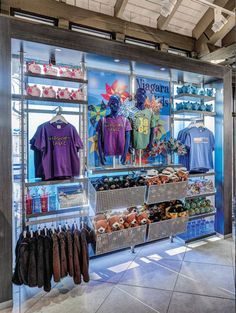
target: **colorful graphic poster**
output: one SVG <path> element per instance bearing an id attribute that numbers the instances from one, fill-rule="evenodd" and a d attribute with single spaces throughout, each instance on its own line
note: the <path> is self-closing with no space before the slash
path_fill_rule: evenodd
<path id="1" fill-rule="evenodd" d="M 97 144 L 97 138 L 96 129 L 98 121 L 104 116 L 109 114 L 108 102 L 111 95 L 115 94 L 121 97 L 120 98 L 122 103 L 129 97 L 129 76 L 124 74 L 117 73 L 111 72 L 103 72 L 100 70 L 88 70 L 88 104 L 89 102 L 88 111 L 88 166 L 91 168 L 95 167 L 100 166 Z M 112 157 L 106 157 L 106 165 L 112 165 Z"/>
<path id="2" fill-rule="evenodd" d="M 142 88 L 146 90 L 146 93 L 150 100 L 151 100 L 154 96 L 156 100 L 160 100 L 162 104 L 162 108 L 160 112 L 161 115 L 170 115 L 170 85 L 169 81 L 156 80 L 151 78 L 147 78 L 138 76 L 136 79 L 136 87 L 138 88 Z"/>

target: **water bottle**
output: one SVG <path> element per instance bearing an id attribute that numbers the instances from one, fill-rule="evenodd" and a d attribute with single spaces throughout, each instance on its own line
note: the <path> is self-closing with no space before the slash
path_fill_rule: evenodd
<path id="1" fill-rule="evenodd" d="M 57 196 L 55 192 L 51 192 L 49 195 L 49 211 L 56 211 L 57 209 Z"/>
<path id="2" fill-rule="evenodd" d="M 36 192 L 33 196 L 32 198 L 33 206 L 33 213 L 40 213 L 41 211 L 41 197 L 40 197 L 38 188 L 36 188 Z"/>
<path id="3" fill-rule="evenodd" d="M 192 221 L 191 224 L 190 235 L 191 237 L 195 237 L 195 221 Z"/>
<path id="4" fill-rule="evenodd" d="M 210 232 L 214 232 L 214 227 L 215 229 L 214 224 L 214 219 L 211 219 L 210 222 Z"/>
<path id="5" fill-rule="evenodd" d="M 210 224 L 208 219 L 207 218 L 205 225 L 206 232 L 207 234 L 210 230 Z"/>
<path id="6" fill-rule="evenodd" d="M 196 225 L 196 232 L 195 230 L 196 236 L 199 236 L 200 232 L 201 234 L 200 225 L 200 220 L 197 220 Z"/>
<path id="7" fill-rule="evenodd" d="M 205 234 L 206 230 L 206 223 L 205 219 L 202 219 L 201 222 L 200 226 L 201 225 L 200 227 L 201 229 L 201 233 L 204 234 Z"/>

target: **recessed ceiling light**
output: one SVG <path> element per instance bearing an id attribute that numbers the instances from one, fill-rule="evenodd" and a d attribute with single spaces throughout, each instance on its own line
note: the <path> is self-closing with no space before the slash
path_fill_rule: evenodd
<path id="1" fill-rule="evenodd" d="M 63 51 L 59 48 L 55 48 L 55 51 L 59 52 Z"/>
<path id="2" fill-rule="evenodd" d="M 120 61 L 120 59 L 114 59 L 114 62 L 119 63 Z"/>
<path id="3" fill-rule="evenodd" d="M 214 64 L 218 64 L 223 62 L 226 60 L 224 59 L 220 59 L 216 60 L 211 60 L 210 62 Z"/>
<path id="4" fill-rule="evenodd" d="M 165 71 L 166 69 L 162 67 L 163 68 L 160 68 L 161 71 Z"/>

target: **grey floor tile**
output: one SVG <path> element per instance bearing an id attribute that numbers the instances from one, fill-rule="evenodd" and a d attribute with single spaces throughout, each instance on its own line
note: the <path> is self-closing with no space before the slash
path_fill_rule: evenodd
<path id="1" fill-rule="evenodd" d="M 126 272 L 119 282 L 121 284 L 125 284 L 144 287 L 157 288 L 167 290 L 173 290 L 181 265 L 181 261 L 174 260 L 170 260 L 166 259 L 167 260 L 152 261 L 149 263 L 145 263 L 141 261 L 137 257 L 134 262 L 137 265 L 133 269 L 132 266 Z"/>
<path id="2" fill-rule="evenodd" d="M 218 265 L 202 263 L 183 262 L 177 281 L 175 288 L 175 291 L 186 292 L 217 297 L 234 298 L 235 296 L 234 278 L 233 271 L 233 267 L 227 266 Z"/>
<path id="3" fill-rule="evenodd" d="M 169 239 L 165 239 L 165 240 L 153 242 L 145 245 L 146 246 L 142 246 L 142 247 L 138 255 L 138 256 L 143 257 L 147 257 L 154 254 L 158 255 L 161 259 L 162 258 L 177 260 L 182 260 L 184 256 L 186 249 L 186 248 L 185 244 L 180 242 L 176 240 L 172 243 L 171 244 Z"/>
<path id="4" fill-rule="evenodd" d="M 184 257 L 184 261 L 198 262 L 203 263 L 207 263 L 224 265 L 228 265 L 232 266 L 233 265 L 232 254 L 232 241 L 228 240 L 209 241 L 205 240 L 202 245 L 197 246 L 197 243 L 187 245 L 187 247 L 191 250 L 187 250 Z"/>
<path id="5" fill-rule="evenodd" d="M 93 282 L 88 283 L 90 284 L 84 284 L 77 286 L 70 290 L 64 286 L 59 288 L 55 288 L 47 295 L 43 297 L 41 301 L 37 303 L 26 312 L 28 313 L 56 313 L 61 312 L 72 313 L 76 312 L 91 313 L 95 313 L 99 307 L 110 293 L 113 287 L 113 284 Z"/>
<path id="6" fill-rule="evenodd" d="M 136 253 L 131 253 L 130 250 L 119 251 L 112 254 L 102 256 L 95 258 L 90 261 L 90 266 L 91 280 L 110 282 L 114 282 L 114 283 L 119 281 L 131 264 L 139 252 L 140 248 L 136 248 Z"/>
<path id="7" fill-rule="evenodd" d="M 135 287 L 127 286 L 122 286 L 116 285 L 110 294 L 99 309 L 97 313 L 133 313 L 151 313 L 155 312 L 160 313 L 166 313 L 171 296 L 171 292 L 166 291 L 162 291 L 146 288 Z"/>
<path id="8" fill-rule="evenodd" d="M 187 294 L 180 293 L 174 292 L 168 312 L 169 313 L 225 313 L 235 313 L 235 304 L 234 300 L 219 298 Z"/>

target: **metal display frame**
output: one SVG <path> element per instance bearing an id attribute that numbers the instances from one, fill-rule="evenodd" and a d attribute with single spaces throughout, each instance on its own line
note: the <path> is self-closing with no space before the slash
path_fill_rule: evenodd
<path id="1" fill-rule="evenodd" d="M 216 163 L 216 181 L 218 210 L 217 211 L 217 218 L 218 222 L 216 231 L 225 236 L 229 236 L 232 232 L 232 121 L 232 76 L 229 68 L 182 57 L 145 48 L 130 45 L 112 40 L 103 39 L 80 33 L 45 25 L 41 25 L 4 16 L 0 16 L 0 81 L 3 82 L 0 86 L 1 99 L 0 130 L 1 139 L 0 144 L 1 152 L 4 151 L 0 159 L 0 171 L 1 175 L 0 186 L 0 224 L 3 235 L 2 242 L 3 244 L 0 250 L 0 258 L 1 262 L 0 271 L 0 302 L 7 302 L 12 300 L 12 287 L 11 283 L 12 269 L 12 195 L 12 183 L 11 144 L 12 140 L 11 127 L 11 38 L 41 43 L 86 52 L 100 54 L 120 59 L 126 59 L 164 67 L 206 75 L 213 77 L 214 79 L 213 85 L 217 86 L 217 81 L 223 82 L 223 100 L 224 104 L 218 113 L 219 127 L 217 131 L 222 133 L 218 143 L 222 147 L 218 152 L 218 158 L 221 162 Z M 21 100 L 23 103 L 23 95 Z"/>

